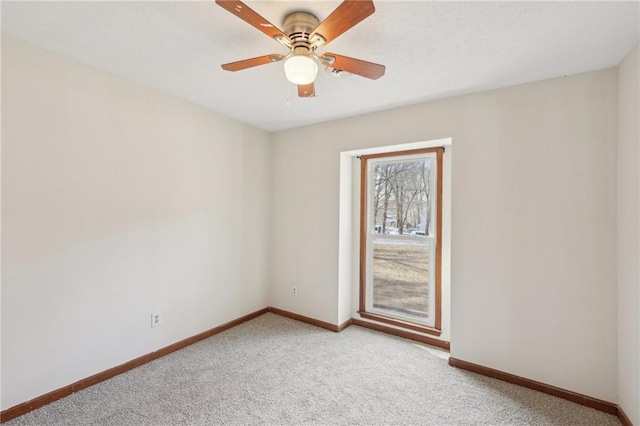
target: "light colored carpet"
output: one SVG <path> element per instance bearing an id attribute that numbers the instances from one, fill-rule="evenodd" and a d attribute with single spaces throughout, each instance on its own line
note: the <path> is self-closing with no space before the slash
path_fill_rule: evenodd
<path id="1" fill-rule="evenodd" d="M 340 333 L 334 333 L 272 314 L 265 314 L 249 322 L 41 408 L 9 422 L 6 426 L 29 425 L 153 425 L 268 424 L 381 425 L 620 425 L 619 421 L 613 416 L 544 394 L 448 366 L 445 352 L 403 339 L 352 326 Z"/>

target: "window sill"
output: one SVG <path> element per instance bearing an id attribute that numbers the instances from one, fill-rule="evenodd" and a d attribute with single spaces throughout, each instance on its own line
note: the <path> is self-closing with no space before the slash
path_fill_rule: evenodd
<path id="1" fill-rule="evenodd" d="M 363 311 L 358 311 L 358 314 L 363 318 L 380 322 L 392 325 L 406 329 L 419 332 L 436 336 L 440 336 L 442 332 L 438 329 L 409 322 L 400 320 L 393 318 L 388 317 Z"/>

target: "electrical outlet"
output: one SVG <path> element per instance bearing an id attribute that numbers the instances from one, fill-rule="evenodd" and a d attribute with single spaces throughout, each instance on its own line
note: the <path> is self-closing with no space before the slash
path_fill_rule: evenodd
<path id="1" fill-rule="evenodd" d="M 297 296 L 298 294 L 298 288 L 295 286 L 293 286 L 292 289 L 292 294 L 293 296 Z"/>
<path id="2" fill-rule="evenodd" d="M 151 316 L 151 326 L 152 328 L 161 325 L 161 317 L 159 313 L 152 313 Z"/>

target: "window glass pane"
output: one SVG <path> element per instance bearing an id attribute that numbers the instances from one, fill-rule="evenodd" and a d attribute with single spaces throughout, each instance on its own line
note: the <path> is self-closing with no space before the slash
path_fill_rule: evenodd
<path id="1" fill-rule="evenodd" d="M 379 238 L 373 237 L 373 307 L 401 314 L 425 318 L 429 317 L 429 245 L 426 237 L 413 237 L 407 241 Z"/>
<path id="2" fill-rule="evenodd" d="M 415 161 L 390 161 L 374 164 L 373 173 L 374 186 L 372 199 L 373 205 L 373 218 L 370 222 L 373 226 L 372 232 L 381 234 L 404 235 L 433 235 L 432 206 L 433 202 L 432 181 L 432 170 L 434 159 L 430 157 Z"/>

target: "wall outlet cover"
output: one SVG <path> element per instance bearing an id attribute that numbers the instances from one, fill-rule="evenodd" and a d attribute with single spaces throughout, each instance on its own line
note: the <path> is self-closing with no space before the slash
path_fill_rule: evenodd
<path id="1" fill-rule="evenodd" d="M 151 326 L 152 328 L 161 325 L 161 317 L 159 313 L 152 313 L 151 316 Z"/>

